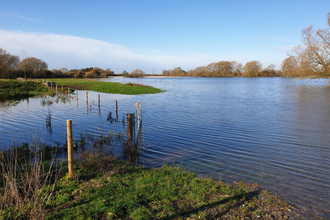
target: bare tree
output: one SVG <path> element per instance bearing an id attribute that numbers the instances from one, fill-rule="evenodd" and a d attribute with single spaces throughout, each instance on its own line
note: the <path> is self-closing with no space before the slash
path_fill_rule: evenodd
<path id="1" fill-rule="evenodd" d="M 299 76 L 299 66 L 298 59 L 294 56 L 289 56 L 282 61 L 281 65 L 282 75 L 285 76 L 292 77 Z"/>
<path id="2" fill-rule="evenodd" d="M 18 67 L 24 71 L 29 72 L 37 72 L 41 70 L 47 70 L 48 66 L 47 63 L 41 60 L 34 57 L 27 57 L 18 63 Z"/>
<path id="3" fill-rule="evenodd" d="M 242 75 L 246 77 L 258 77 L 260 73 L 262 70 L 262 63 L 259 61 L 249 61 L 251 62 L 247 62 L 243 68 L 243 72 Z"/>

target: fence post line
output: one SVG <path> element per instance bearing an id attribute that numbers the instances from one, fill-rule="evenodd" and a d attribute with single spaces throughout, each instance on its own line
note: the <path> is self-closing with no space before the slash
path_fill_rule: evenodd
<path id="1" fill-rule="evenodd" d="M 133 131 L 132 126 L 132 114 L 128 113 L 127 116 L 127 140 L 128 144 L 132 144 L 132 129 Z"/>
<path id="2" fill-rule="evenodd" d="M 73 152 L 72 147 L 73 143 L 72 138 L 72 120 L 67 120 L 67 138 L 68 156 L 68 164 L 69 178 L 73 178 L 74 177 L 73 160 Z"/>

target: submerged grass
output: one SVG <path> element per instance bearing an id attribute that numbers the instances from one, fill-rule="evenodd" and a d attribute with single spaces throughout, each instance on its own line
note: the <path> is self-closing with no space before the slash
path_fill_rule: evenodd
<path id="1" fill-rule="evenodd" d="M 109 93 L 118 94 L 136 95 L 143 94 L 152 94 L 164 92 L 164 90 L 163 90 L 149 86 L 142 85 L 136 84 L 124 84 L 112 82 L 107 82 L 95 81 L 88 79 L 79 79 L 67 78 L 65 79 L 48 79 L 48 81 L 53 82 L 60 86 L 62 85 L 65 86 L 69 86 L 74 89 L 85 90 L 89 90 L 97 92 Z"/>

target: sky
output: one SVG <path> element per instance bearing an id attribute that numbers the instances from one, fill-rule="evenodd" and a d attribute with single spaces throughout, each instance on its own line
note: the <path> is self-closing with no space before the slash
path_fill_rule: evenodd
<path id="1" fill-rule="evenodd" d="M 301 44 L 301 30 L 313 24 L 317 28 L 327 28 L 326 16 L 330 9 L 330 0 L 269 0 L 259 1 L 236 0 L 125 0 L 121 1 L 105 0 L 84 1 L 68 0 L 0 0 L 0 48 L 4 49 L 22 59 L 31 56 L 45 61 L 50 69 L 59 69 L 63 67 L 70 69 L 79 69 L 89 67 L 109 68 L 118 73 L 125 71 L 131 72 L 135 69 L 141 69 L 148 73 L 154 73 L 161 74 L 162 70 L 173 69 L 178 66 L 187 71 L 210 63 L 224 60 L 245 63 L 254 60 L 260 61 L 265 69 L 269 64 L 276 64 L 276 69 L 280 69 L 281 63 L 295 45 Z"/>

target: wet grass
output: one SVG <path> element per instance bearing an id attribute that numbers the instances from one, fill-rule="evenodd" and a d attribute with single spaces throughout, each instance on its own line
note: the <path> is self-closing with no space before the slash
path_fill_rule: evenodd
<path id="1" fill-rule="evenodd" d="M 10 80 L 0 80 L 0 101 L 20 100 L 23 99 L 34 96 L 44 94 L 51 94 L 52 92 L 47 89 L 48 88 L 44 86 L 40 83 L 29 81 L 27 81 L 27 85 L 25 86 L 25 82 L 14 80 L 8 81 Z M 28 94 L 26 91 L 26 86 L 27 86 L 28 89 Z"/>
<path id="2" fill-rule="evenodd" d="M 55 188 L 54 197 L 46 208 L 49 212 L 47 219 L 241 219 L 245 218 L 254 219 L 258 218 L 265 219 L 287 219 L 288 204 L 282 200 L 273 196 L 266 192 L 260 190 L 258 185 L 249 185 L 241 183 L 237 183 L 230 185 L 208 179 L 202 179 L 196 178 L 194 174 L 183 171 L 179 168 L 164 166 L 159 169 L 135 168 L 128 164 L 121 161 L 112 160 L 114 172 L 100 175 L 87 181 L 79 180 L 73 181 L 63 178 L 59 182 Z M 80 175 L 88 176 L 89 167 L 79 170 Z"/>
<path id="3" fill-rule="evenodd" d="M 116 94 L 137 95 L 144 94 L 152 94 L 164 92 L 164 90 L 163 90 L 149 86 L 136 84 L 124 84 L 112 82 L 107 82 L 95 81 L 88 79 L 75 79 L 69 78 L 71 79 L 48 79 L 49 82 L 55 82 L 57 85 L 62 86 L 71 86 L 69 87 L 73 89 L 84 90 L 89 90 L 97 92 L 109 93 Z"/>

